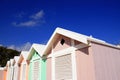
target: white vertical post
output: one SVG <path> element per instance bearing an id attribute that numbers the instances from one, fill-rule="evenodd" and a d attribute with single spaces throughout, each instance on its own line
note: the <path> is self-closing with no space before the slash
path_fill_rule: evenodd
<path id="1" fill-rule="evenodd" d="M 9 64 L 8 63 L 7 74 L 7 80 L 9 80 L 10 70 Z"/>
<path id="2" fill-rule="evenodd" d="M 52 48 L 52 54 L 51 52 L 52 56 L 52 80 L 55 80 L 55 57 L 53 55 L 54 51 L 53 50 L 53 45 Z"/>
<path id="3" fill-rule="evenodd" d="M 71 55 L 72 57 L 71 56 L 72 60 L 72 77 L 73 79 L 71 80 L 77 80 L 77 76 L 76 65 L 76 59 L 75 50 L 74 50 Z M 74 47 L 75 45 L 74 41 L 75 40 L 71 39 L 71 46 Z"/>

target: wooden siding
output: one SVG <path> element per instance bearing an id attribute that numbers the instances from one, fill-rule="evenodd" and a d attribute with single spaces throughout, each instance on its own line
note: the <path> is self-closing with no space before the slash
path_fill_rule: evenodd
<path id="1" fill-rule="evenodd" d="M 2 70 L 0 70 L 0 80 L 4 80 L 4 71 Z"/>
<path id="2" fill-rule="evenodd" d="M 21 66 L 19 66 L 18 69 L 18 80 L 20 80 L 20 77 L 21 73 L 20 75 L 21 71 Z"/>
<path id="3" fill-rule="evenodd" d="M 22 73 L 21 76 L 22 74 L 21 78 L 23 79 L 20 80 L 26 80 L 26 74 L 25 76 L 26 72 L 26 64 L 23 64 L 22 67 Z"/>
<path id="4" fill-rule="evenodd" d="M 34 63 L 33 68 L 33 80 L 39 80 L 39 76 L 40 66 L 40 62 L 41 61 L 38 60 L 34 61 L 33 65 Z"/>
<path id="5" fill-rule="evenodd" d="M 29 76 L 29 80 L 46 80 L 46 60 L 43 60 L 36 51 L 35 51 L 31 58 L 30 63 Z"/>
<path id="6" fill-rule="evenodd" d="M 95 80 L 94 66 L 92 52 L 91 53 L 91 48 L 89 47 L 85 47 L 87 48 L 80 49 L 76 51 L 76 63 L 77 67 L 76 65 L 77 71 L 77 80 Z"/>
<path id="7" fill-rule="evenodd" d="M 29 71 L 28 76 L 28 80 L 32 80 L 33 76 L 32 74 L 33 68 L 33 64 L 34 63 L 30 62 L 29 66 L 29 70 L 28 73 Z"/>
<path id="8" fill-rule="evenodd" d="M 16 78 L 17 76 L 17 71 L 18 73 L 17 68 L 17 66 L 15 66 L 14 69 L 14 76 L 13 80 L 14 80 L 18 79 Z"/>
<path id="9" fill-rule="evenodd" d="M 92 48 L 94 56 L 93 54 L 94 58 L 95 68 L 95 74 L 96 80 L 120 80 L 120 49 L 117 49 L 102 45 L 94 43 L 92 43 Z"/>
<path id="10" fill-rule="evenodd" d="M 14 69 L 14 79 L 12 80 L 18 80 L 19 72 L 19 66 L 15 66 Z"/>
<path id="11" fill-rule="evenodd" d="M 3 75 L 4 79 L 2 80 L 6 80 L 7 74 L 7 70 L 4 70 L 4 77 Z"/>
<path id="12" fill-rule="evenodd" d="M 8 65 L 7 70 L 7 78 L 5 79 L 9 80 L 9 74 L 10 76 L 9 72 L 10 74 L 10 69 Z"/>
<path id="13" fill-rule="evenodd" d="M 28 76 L 29 72 L 28 74 L 29 68 L 29 61 L 26 66 L 26 80 L 28 80 Z"/>
<path id="14" fill-rule="evenodd" d="M 64 36 L 59 35 L 59 36 L 55 43 L 54 44 L 54 52 L 57 51 L 67 48 L 71 46 L 71 39 Z M 61 42 L 61 39 L 64 39 L 65 41 L 65 42 L 62 46 L 60 42 Z"/>
<path id="15" fill-rule="evenodd" d="M 46 80 L 46 59 L 41 59 L 41 80 Z"/>
<path id="16" fill-rule="evenodd" d="M 4 70 L 4 80 L 6 80 L 7 74 L 7 70 Z"/>

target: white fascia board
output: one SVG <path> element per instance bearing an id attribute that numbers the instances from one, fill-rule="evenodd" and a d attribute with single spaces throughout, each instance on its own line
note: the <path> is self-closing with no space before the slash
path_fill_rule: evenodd
<path id="1" fill-rule="evenodd" d="M 50 38 L 46 45 L 44 50 L 43 51 L 43 52 L 42 56 L 46 55 L 48 48 L 49 50 L 52 44 L 52 42 L 56 34 L 58 28 L 56 28 L 56 29 Z"/>
<path id="2" fill-rule="evenodd" d="M 33 47 L 31 47 L 30 51 L 27 53 L 29 53 L 26 59 L 26 60 L 30 60 L 30 58 L 31 58 L 34 51 Z"/>
<path id="3" fill-rule="evenodd" d="M 120 47 L 116 46 L 117 45 L 110 44 L 102 40 L 94 38 L 88 37 L 90 38 L 87 38 L 89 43 L 89 41 L 92 42 L 93 42 L 104 45 L 115 48 L 120 49 Z"/>
<path id="4" fill-rule="evenodd" d="M 46 55 L 48 49 L 50 49 L 50 47 L 51 47 L 54 40 L 54 37 L 58 34 L 65 36 L 70 38 L 81 42 L 85 44 L 88 44 L 87 37 L 87 36 L 77 33 L 67 30 L 63 29 L 58 27 L 57 29 L 56 27 L 56 29 L 49 40 L 43 52 L 43 55 L 41 56 Z"/>
<path id="5" fill-rule="evenodd" d="M 58 27 L 56 33 L 57 31 L 57 33 L 70 38 L 81 42 L 85 44 L 88 44 L 87 37 L 89 37 L 78 33 L 67 30 L 59 28 Z"/>
<path id="6" fill-rule="evenodd" d="M 15 62 L 18 62 L 19 58 L 19 56 L 15 56 L 14 58 Z"/>
<path id="7" fill-rule="evenodd" d="M 7 68 L 10 64 L 10 61 L 7 61 L 6 67 L 7 65 Z"/>
<path id="8" fill-rule="evenodd" d="M 45 50 L 45 45 L 39 44 L 33 44 L 33 47 L 35 51 L 37 51 L 40 56 L 42 56 L 43 52 L 44 48 Z"/>
<path id="9" fill-rule="evenodd" d="M 11 66 L 15 65 L 14 64 L 14 59 L 10 59 Z"/>
<path id="10" fill-rule="evenodd" d="M 107 43 L 104 41 L 96 38 L 90 37 L 88 37 L 87 40 L 90 41 L 96 42 L 99 43 Z"/>
<path id="11" fill-rule="evenodd" d="M 18 63 L 19 65 L 23 57 L 26 61 L 29 51 L 28 53 L 28 51 L 22 51 L 20 55 L 18 61 Z"/>
<path id="12" fill-rule="evenodd" d="M 110 47 L 115 48 L 120 50 L 120 47 L 112 44 L 110 44 L 106 42 L 102 42 L 93 40 L 90 40 L 88 41 L 93 42 L 103 45 Z"/>
<path id="13" fill-rule="evenodd" d="M 114 48 L 120 49 L 120 47 L 118 46 L 107 43 L 103 43 L 106 45 Z"/>
<path id="14" fill-rule="evenodd" d="M 23 57 L 20 53 L 20 55 L 18 61 L 18 63 L 19 65 Z"/>
<path id="15" fill-rule="evenodd" d="M 60 28 L 57 29 L 57 33 L 58 33 L 65 36 L 72 38 L 85 44 L 88 44 L 89 41 L 91 41 L 105 45 L 116 48 L 120 49 L 120 47 L 119 47 L 115 45 L 110 44 L 102 40 L 89 36 L 84 35 L 74 32 L 64 29 Z"/>
<path id="16" fill-rule="evenodd" d="M 18 65 L 19 56 L 15 56 L 14 58 L 15 62 L 15 65 Z"/>
<path id="17" fill-rule="evenodd" d="M 26 60 L 29 52 L 27 51 L 22 51 L 21 54 L 25 60 Z"/>
<path id="18" fill-rule="evenodd" d="M 30 49 L 28 53 L 29 53 L 26 59 L 26 60 L 30 60 L 30 59 L 32 56 L 34 52 L 34 50 L 37 51 L 40 56 L 42 56 L 43 51 L 45 47 L 45 45 L 39 44 L 34 43 Z"/>
<path id="19" fill-rule="evenodd" d="M 33 43 L 28 53 L 28 55 L 26 59 L 26 60 L 30 60 L 30 59 L 32 56 L 34 50 L 33 47 L 34 44 Z"/>

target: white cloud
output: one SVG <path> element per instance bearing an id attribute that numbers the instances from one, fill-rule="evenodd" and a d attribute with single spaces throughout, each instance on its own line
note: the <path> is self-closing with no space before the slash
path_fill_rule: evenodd
<path id="1" fill-rule="evenodd" d="M 32 44 L 29 42 L 28 42 L 23 45 L 21 47 L 22 50 L 27 50 L 27 51 L 31 48 Z"/>
<path id="2" fill-rule="evenodd" d="M 11 23 L 15 26 L 19 26 L 17 27 L 21 26 L 32 27 L 30 26 L 35 26 L 39 23 L 36 21 L 27 21 L 25 22 L 17 23 L 15 22 Z"/>
<path id="3" fill-rule="evenodd" d="M 40 11 L 35 14 L 29 17 L 34 19 L 36 19 L 34 20 L 41 19 L 44 17 L 44 11 L 42 10 Z"/>
<path id="4" fill-rule="evenodd" d="M 29 20 L 24 22 L 18 22 L 20 23 L 16 22 L 13 22 L 12 25 L 20 27 L 24 26 L 22 27 L 32 27 L 43 24 L 44 23 L 45 23 L 44 15 L 44 11 L 42 10 L 34 14 L 29 16 L 29 18 L 28 16 Z"/>
<path id="5" fill-rule="evenodd" d="M 20 18 L 23 18 L 26 14 L 26 13 L 22 11 L 23 12 L 21 12 L 14 17 Z"/>
<path id="6" fill-rule="evenodd" d="M 11 49 L 15 49 L 16 51 L 15 46 L 16 45 L 11 45 L 6 48 Z"/>
<path id="7" fill-rule="evenodd" d="M 3 46 L 1 43 L 0 46 Z"/>
<path id="8" fill-rule="evenodd" d="M 24 44 L 19 46 L 11 45 L 6 48 L 13 49 L 19 51 L 23 51 L 21 50 L 27 51 L 31 48 L 32 44 L 29 42 L 28 42 Z"/>

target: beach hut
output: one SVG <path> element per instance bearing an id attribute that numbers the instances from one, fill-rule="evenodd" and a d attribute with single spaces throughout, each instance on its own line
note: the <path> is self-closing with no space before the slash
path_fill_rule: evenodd
<path id="1" fill-rule="evenodd" d="M 26 59 L 28 55 L 28 51 L 22 51 L 19 57 L 18 62 L 19 66 L 20 66 L 18 71 L 19 77 L 18 75 L 19 79 L 17 80 L 26 80 L 27 76 L 28 62 L 27 63 Z"/>
<path id="2" fill-rule="evenodd" d="M 13 80 L 19 80 L 19 77 L 20 73 L 19 75 L 20 70 L 19 72 L 20 68 L 19 70 L 20 67 L 18 63 L 19 57 L 20 56 L 15 56 L 14 59 L 14 75 Z"/>
<path id="3" fill-rule="evenodd" d="M 45 45 L 37 44 L 33 44 L 29 52 L 29 54 L 27 58 L 28 61 L 30 61 L 29 68 L 29 72 L 28 70 L 29 76 L 28 80 L 46 80 L 46 60 L 44 59 L 42 59 L 42 53 L 44 49 Z"/>
<path id="4" fill-rule="evenodd" d="M 42 56 L 46 57 L 46 68 L 47 74 L 46 72 L 47 78 L 46 76 L 47 80 L 119 80 L 120 78 L 120 62 L 119 64 L 120 58 L 120 47 L 118 47 L 114 45 L 109 44 L 106 42 L 102 40 L 94 38 L 90 36 L 83 35 L 75 32 L 60 28 L 57 28 L 51 37 L 47 44 Z"/>
<path id="5" fill-rule="evenodd" d="M 6 80 L 10 80 L 10 61 L 7 61 L 6 66 L 7 73 L 6 74 Z"/>
<path id="6" fill-rule="evenodd" d="M 5 65 L 4 70 L 4 79 L 2 80 L 6 80 L 7 78 L 7 67 Z"/>
<path id="7" fill-rule="evenodd" d="M 13 80 L 14 74 L 14 59 L 10 59 L 10 69 L 9 67 L 10 71 L 10 75 L 9 73 L 10 76 L 10 79 L 8 80 Z"/>
<path id="8" fill-rule="evenodd" d="M 4 68 L 2 67 L 0 67 L 0 80 L 4 80 Z"/>

